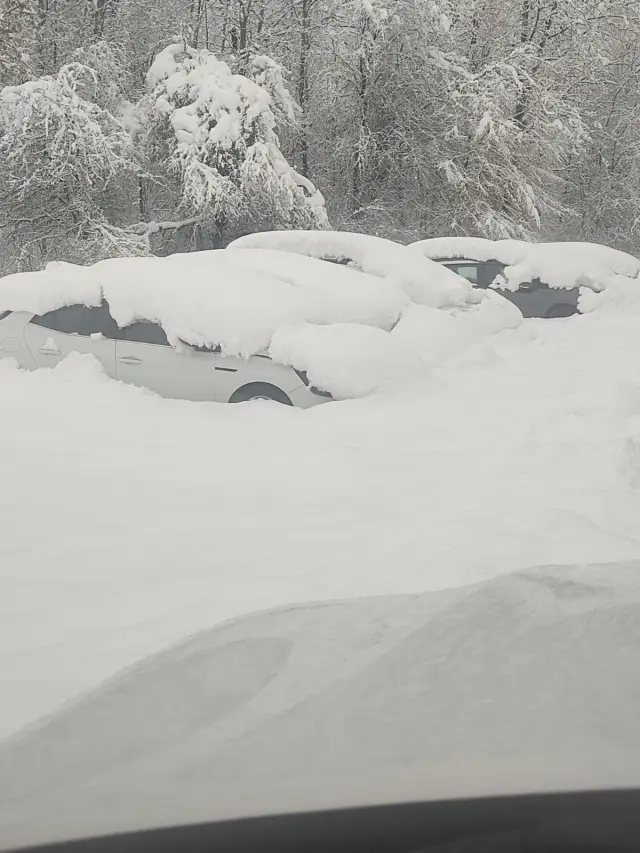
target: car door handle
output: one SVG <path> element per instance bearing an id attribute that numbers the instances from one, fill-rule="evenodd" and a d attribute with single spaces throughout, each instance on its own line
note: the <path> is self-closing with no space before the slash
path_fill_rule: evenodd
<path id="1" fill-rule="evenodd" d="M 53 348 L 45 346 L 40 347 L 40 353 L 44 354 L 57 355 L 61 355 L 61 351 L 57 348 Z"/>
<path id="2" fill-rule="evenodd" d="M 238 368 L 234 368 L 219 366 L 215 366 L 215 370 L 226 372 L 238 372 Z"/>
<path id="3" fill-rule="evenodd" d="M 132 356 L 119 357 L 118 361 L 122 363 L 133 365 L 137 365 L 142 363 L 142 359 Z"/>

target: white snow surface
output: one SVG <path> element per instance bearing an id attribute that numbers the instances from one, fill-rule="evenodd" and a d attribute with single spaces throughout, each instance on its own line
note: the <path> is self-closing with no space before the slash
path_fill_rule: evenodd
<path id="1" fill-rule="evenodd" d="M 496 282 L 496 287 L 516 291 L 521 283 L 538 278 L 551 287 L 568 289 L 583 288 L 595 291 L 601 291 L 611 286 L 620 297 L 621 283 L 616 281 L 617 276 L 636 280 L 640 274 L 640 260 L 624 252 L 602 245 L 584 242 L 528 243 L 524 241 L 510 240 L 492 241 L 484 238 L 464 237 L 443 237 L 424 240 L 411 244 L 408 248 L 432 259 L 464 259 L 482 261 L 494 260 L 505 265 L 504 280 L 500 279 Z M 636 301 L 632 291 L 627 290 L 626 298 Z M 601 303 L 591 301 L 587 295 L 585 305 L 596 305 Z M 640 289 L 640 280 L 635 286 Z M 619 302 L 619 298 L 614 297 L 614 301 Z"/>
<path id="2" fill-rule="evenodd" d="M 467 281 L 418 253 L 396 242 L 367 234 L 331 231 L 291 231 L 264 232 L 243 236 L 230 244 L 226 250 L 255 248 L 279 250 L 312 257 L 347 261 L 364 272 L 384 278 L 402 288 L 413 302 L 435 308 L 464 306 L 478 303 L 482 298 Z"/>
<path id="3" fill-rule="evenodd" d="M 416 241 L 408 246 L 413 250 L 432 260 L 463 259 L 482 261 L 494 260 L 506 264 L 514 264 L 526 258 L 532 244 L 517 240 L 504 240 L 494 241 L 486 238 L 470 237 L 439 237 Z"/>
<path id="4" fill-rule="evenodd" d="M 342 265 L 329 264 L 315 258 L 270 249 L 237 249 L 231 257 L 232 264 L 255 273 L 274 277 L 286 281 L 295 288 L 299 288 L 310 307 L 306 319 L 319 324 L 338 322 L 360 323 L 390 331 L 410 303 L 406 294 L 392 282 Z"/>
<path id="5" fill-rule="evenodd" d="M 121 674 L 0 749 L 0 847 L 258 814 L 420 800 L 637 786 L 640 781 L 640 681 L 638 675 L 640 596 L 639 561 L 615 564 L 534 568 L 462 589 L 283 608 L 235 620 L 199 634 Z"/>
<path id="6" fill-rule="evenodd" d="M 434 362 L 434 353 L 440 350 L 443 324 L 454 329 L 448 336 L 450 347 L 466 346 L 470 339 L 465 330 L 473 329 L 476 337 L 495 333 L 500 328 L 515 326 L 523 319 L 519 311 L 505 300 L 474 290 L 474 299 L 462 306 L 437 309 L 413 303 L 403 283 L 394 275 L 381 277 L 344 266 L 284 251 L 249 248 L 181 254 L 165 257 L 111 259 L 86 267 L 56 262 L 40 272 L 15 274 L 0 279 L 0 310 L 22 310 L 40 314 L 68 304 L 98 305 L 104 296 L 117 323 L 122 327 L 142 318 L 161 324 L 173 346 L 183 341 L 198 346 L 221 346 L 224 353 L 246 357 L 259 352 L 269 352 L 274 359 L 307 371 L 318 386 L 339 398 L 363 396 Z M 467 285 L 462 278 L 443 270 L 457 282 Z M 414 330 L 411 339 L 404 333 L 408 324 Z"/>
<path id="7" fill-rule="evenodd" d="M 8 736 L 146 656 L 231 617 L 298 602 L 428 591 L 457 587 L 534 566 L 640 559 L 640 312 L 600 311 L 551 323 L 533 320 L 487 335 L 496 319 L 493 311 L 451 314 L 413 305 L 391 333 L 360 325 L 367 333 L 411 338 L 424 313 L 442 323 L 429 354 L 433 368 L 366 398 L 329 404 L 304 411 L 260 402 L 234 406 L 164 400 L 144 390 L 110 380 L 90 356 L 71 356 L 54 369 L 23 373 L 6 359 L 0 361 L 0 484 L 0 736 Z M 455 327 L 463 341 L 450 342 Z"/>

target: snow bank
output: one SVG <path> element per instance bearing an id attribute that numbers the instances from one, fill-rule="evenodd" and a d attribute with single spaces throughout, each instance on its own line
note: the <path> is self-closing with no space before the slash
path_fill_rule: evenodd
<path id="1" fill-rule="evenodd" d="M 541 567 L 478 583 L 470 588 L 298 606 L 266 611 L 202 632 L 127 670 L 0 749 L 0 835 L 10 848 L 144 828 L 298 811 L 523 793 L 637 787 L 640 782 L 640 682 L 634 674 L 640 653 L 638 561 L 597 566 Z M 419 849 L 469 851 L 478 847 L 449 843 Z M 559 840 L 538 847 L 534 828 L 531 849 L 566 850 Z M 607 850 L 604 842 L 571 849 Z M 516 849 L 488 842 L 484 851 Z"/>
<path id="2" fill-rule="evenodd" d="M 640 313 L 640 283 L 639 279 L 618 275 L 613 275 L 608 279 L 606 287 L 600 291 L 596 291 L 591 288 L 585 287 L 581 289 L 578 305 L 581 313 L 590 313 L 594 311 L 616 311 Z"/>
<path id="3" fill-rule="evenodd" d="M 283 363 L 293 365 L 307 373 L 310 383 L 322 389 L 328 389 L 336 399 L 363 397 L 394 379 L 408 378 L 422 367 L 423 363 L 418 349 L 413 348 L 397 336 L 369 326 L 346 324 L 318 325 L 303 324 L 280 329 L 273 337 L 270 352 L 274 359 Z"/>
<path id="4" fill-rule="evenodd" d="M 522 315 L 517 307 L 497 293 L 488 291 L 483 302 L 472 310 L 447 312 L 430 309 L 424 306 L 412 305 L 403 315 L 391 335 L 398 347 L 418 353 L 423 367 L 432 367 L 442 363 L 450 357 L 461 354 L 473 344 L 489 338 L 500 331 L 517 328 L 522 322 Z"/>
<path id="5" fill-rule="evenodd" d="M 419 379 L 365 399 L 303 411 L 269 405 L 221 406 L 163 399 L 132 386 L 110 381 L 89 356 L 66 360 L 53 370 L 19 371 L 0 360 L 0 484 L 0 738 L 60 706 L 122 669 L 173 643 L 242 613 L 303 601 L 354 598 L 447 589 L 532 566 L 640 558 L 640 324 L 637 312 L 599 312 L 561 322 L 528 321 L 515 330 L 482 339 Z M 411 305 L 389 337 L 407 333 L 428 317 L 432 338 L 467 324 L 494 322 L 483 301 L 481 311 L 450 313 Z M 344 661 L 343 633 L 334 633 L 336 655 Z M 171 721 L 174 702 L 154 703 Z M 480 628 L 460 648 L 474 652 Z M 497 632 L 498 656 L 504 651 L 504 632 Z M 255 638 L 272 637 L 265 622 Z M 557 589 L 574 601 L 559 577 Z M 207 666 L 206 684 L 216 687 Z"/>
<path id="6" fill-rule="evenodd" d="M 227 250 L 254 248 L 274 249 L 317 258 L 331 259 L 350 263 L 366 273 L 384 278 L 402 288 L 413 302 L 437 308 L 475 304 L 482 298 L 464 279 L 416 252 L 409 252 L 405 246 L 386 239 L 359 233 L 320 231 L 274 231 L 247 235 L 231 243 Z"/>

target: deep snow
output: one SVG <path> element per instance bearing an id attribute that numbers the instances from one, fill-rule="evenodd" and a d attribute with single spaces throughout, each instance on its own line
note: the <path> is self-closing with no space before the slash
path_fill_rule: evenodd
<path id="1" fill-rule="evenodd" d="M 0 749 L 0 846 L 284 811 L 332 808 L 409 800 L 632 786 L 640 783 L 640 674 L 636 665 L 640 649 L 640 562 L 594 566 L 544 567 L 486 581 L 465 589 L 286 608 L 257 614 L 205 631 L 125 672 Z"/>
<path id="2" fill-rule="evenodd" d="M 292 602 L 443 589 L 538 565 L 634 559 L 640 556 L 640 321 L 631 312 L 601 311 L 585 316 L 550 322 L 532 320 L 481 339 L 471 337 L 455 357 L 444 330 L 441 345 L 447 360 L 422 377 L 361 400 L 327 404 L 306 412 L 264 403 L 229 406 L 169 401 L 107 379 L 90 357 L 71 357 L 54 370 L 26 373 L 0 362 L 0 518 L 0 736 L 10 734 L 142 657 L 229 617 Z"/>

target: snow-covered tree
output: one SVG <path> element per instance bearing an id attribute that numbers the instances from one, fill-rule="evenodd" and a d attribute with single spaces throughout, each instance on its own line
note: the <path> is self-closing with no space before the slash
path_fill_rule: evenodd
<path id="1" fill-rule="evenodd" d="M 125 230 L 119 246 L 132 238 L 158 252 L 209 247 L 223 235 L 254 228 L 324 223 L 325 213 L 313 185 L 322 189 L 333 224 L 405 239 L 453 232 L 600 240 L 640 253 L 640 0 L 154 0 L 0 0 L 0 87 L 58 75 L 61 65 L 76 63 L 93 68 L 97 83 L 85 75 L 76 85 L 77 97 L 109 113 L 132 136 L 140 167 L 109 181 L 107 191 L 91 195 L 107 222 Z M 167 44 L 185 39 L 189 47 L 169 57 L 170 71 L 146 83 L 147 72 Z M 13 199 L 0 188 L 0 224 L 20 219 Z M 215 136 L 227 122 L 235 123 L 238 136 L 230 146 Z M 63 205 L 51 205 L 56 229 L 68 222 Z M 173 126 L 187 115 L 200 129 L 187 140 L 187 128 Z M 223 92 L 233 105 L 217 114 L 215 105 Z M 48 239 L 47 258 L 66 244 Z M 197 85 L 179 88 L 175 82 L 187 78 Z"/>
<path id="2" fill-rule="evenodd" d="M 539 76 L 540 59 L 529 46 L 518 46 L 505 59 L 485 64 L 473 73 L 464 62 L 457 62 L 450 92 L 450 123 L 444 148 L 451 155 L 439 165 L 448 183 L 452 217 L 449 227 L 452 232 L 502 238 L 531 236 L 539 232 L 544 217 L 556 217 L 561 211 L 563 170 L 570 158 L 582 152 L 589 134 L 577 108 L 563 98 Z"/>
<path id="3" fill-rule="evenodd" d="M 123 203 L 122 185 L 125 178 L 138 170 L 129 134 L 112 114 L 88 98 L 97 81 L 95 69 L 79 63 L 68 63 L 54 76 L 47 76 L 0 91 L 0 184 L 4 199 L 9 201 L 0 224 L 14 260 L 22 265 L 37 266 L 50 257 L 53 246 L 57 257 L 73 260 L 94 260 L 100 257 L 146 251 L 140 239 L 125 232 L 107 219 L 107 211 Z"/>
<path id="4" fill-rule="evenodd" d="M 289 164 L 281 152 L 276 129 L 276 115 L 294 118 L 293 105 L 276 65 L 266 57 L 255 57 L 252 63 L 254 79 L 233 72 L 228 65 L 206 49 L 196 50 L 182 42 L 168 46 L 158 54 L 146 76 L 151 92 L 138 107 L 144 123 L 142 144 L 149 157 L 150 171 L 161 174 L 165 163 L 174 179 L 179 209 L 185 218 L 194 218 L 205 228 L 210 228 L 220 241 L 248 228 L 321 228 L 327 225 L 324 199 L 309 180 L 298 174 Z"/>
<path id="5" fill-rule="evenodd" d="M 36 22 L 36 10 L 34 0 L 0 0 L 0 86 L 22 82 L 31 70 L 32 60 L 30 53 L 33 46 Z"/>

